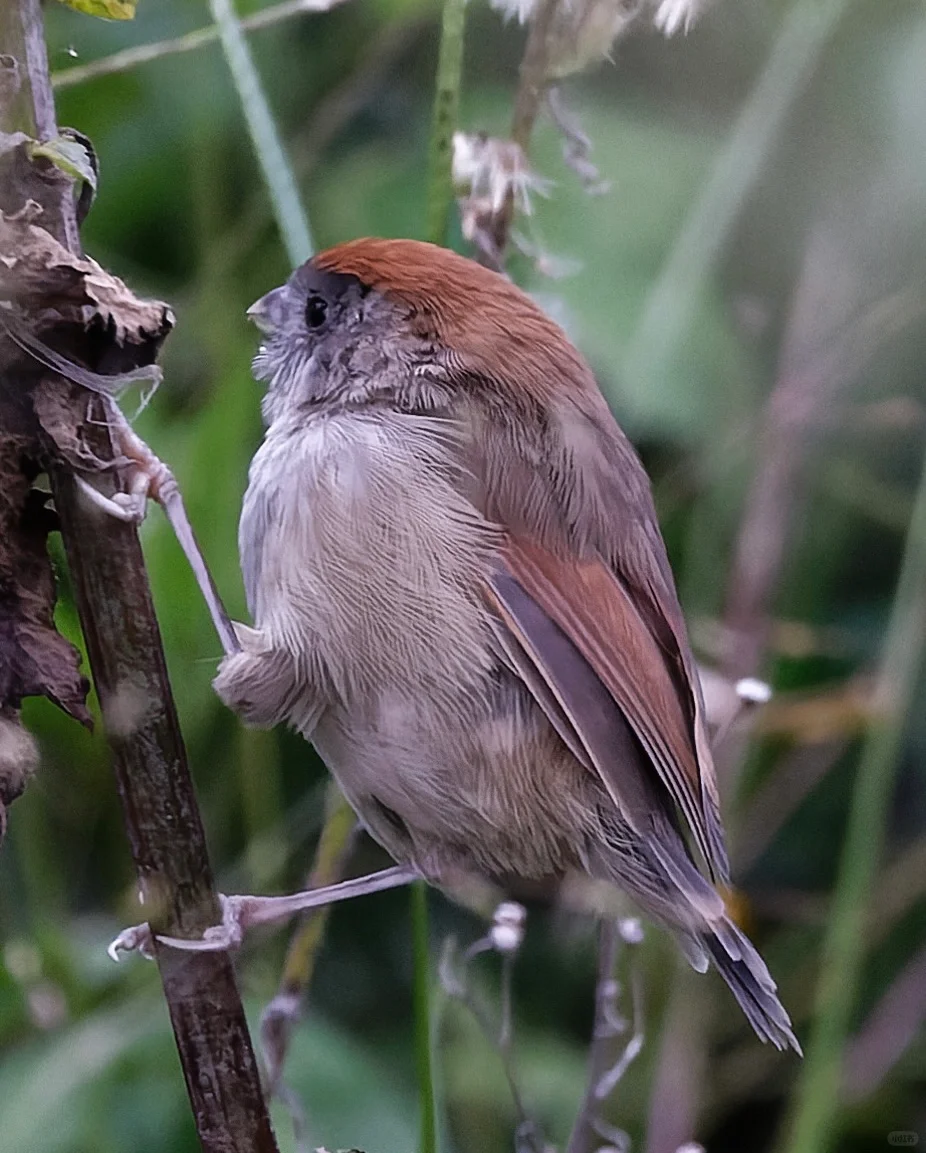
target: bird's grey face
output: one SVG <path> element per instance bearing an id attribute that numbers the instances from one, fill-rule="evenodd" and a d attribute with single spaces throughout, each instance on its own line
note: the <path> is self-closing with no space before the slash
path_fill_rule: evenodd
<path id="1" fill-rule="evenodd" d="M 285 284 L 261 297 L 247 313 L 265 336 L 252 364 L 255 378 L 269 386 L 262 406 L 267 423 L 326 405 L 362 403 L 370 398 L 372 391 L 380 391 L 394 374 L 402 315 L 401 310 L 352 276 L 322 271 L 307 264 L 296 271 Z"/>

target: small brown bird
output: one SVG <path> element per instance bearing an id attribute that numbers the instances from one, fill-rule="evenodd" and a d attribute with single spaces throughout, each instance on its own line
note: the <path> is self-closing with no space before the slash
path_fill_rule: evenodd
<path id="1" fill-rule="evenodd" d="M 253 365 L 268 387 L 263 406 L 268 431 L 253 461 L 240 524 L 240 551 L 253 631 L 243 630 L 244 652 L 225 657 L 214 684 L 220 696 L 251 725 L 290 723 L 313 742 L 367 828 L 392 856 L 437 884 L 473 875 L 508 888 L 584 876 L 616 884 L 677 938 L 695 969 L 715 963 L 762 1040 L 799 1047 L 763 960 L 728 916 L 714 882 L 728 883 L 728 865 L 701 692 L 644 468 L 602 398 L 591 370 L 560 328 L 509 280 L 447 250 L 409 240 L 361 239 L 320 253 L 249 310 L 266 337 Z"/>

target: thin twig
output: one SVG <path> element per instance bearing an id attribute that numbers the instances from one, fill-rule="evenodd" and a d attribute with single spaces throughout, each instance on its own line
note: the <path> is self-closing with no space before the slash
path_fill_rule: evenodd
<path id="1" fill-rule="evenodd" d="M 52 74 L 52 84 L 56 89 L 69 87 L 105 76 L 130 70 L 143 64 L 172 55 L 193 51 L 211 45 L 220 39 L 220 28 L 214 24 L 177 37 L 131 47 L 90 62 L 58 71 Z M 239 20 L 242 32 L 248 33 L 272 26 L 303 15 L 326 12 L 346 2 L 346 0 L 286 0 Z"/>
<path id="2" fill-rule="evenodd" d="M 875 898 L 872 904 L 869 943 L 874 944 L 882 941 L 901 919 L 909 913 L 913 906 L 926 896 L 926 836 L 922 835 L 894 857 L 880 875 Z"/>
<path id="3" fill-rule="evenodd" d="M 498 1054 L 517 1117 L 515 1150 L 533 1153 L 544 1153 L 546 1146 L 539 1127 L 527 1110 L 514 1068 L 510 997 L 511 970 L 518 948 L 502 952 L 503 984 L 501 1023 L 497 1031 L 493 1026 L 486 1011 L 473 992 L 469 980 L 469 966 L 476 957 L 489 952 L 498 952 L 490 930 L 488 934 L 471 945 L 459 956 L 456 940 L 452 936 L 445 941 L 439 967 L 440 985 L 446 996 L 460 1003 L 472 1016 L 486 1040 Z"/>
<path id="4" fill-rule="evenodd" d="M 850 739 L 846 737 L 820 745 L 799 745 L 778 765 L 770 779 L 758 788 L 754 796 L 750 797 L 737 825 L 733 849 L 735 873 L 744 875 L 774 842 L 786 823 L 846 753 Z"/>
<path id="5" fill-rule="evenodd" d="M 305 1112 L 295 1094 L 283 1081 L 283 1071 L 294 1027 L 301 1018 L 305 997 L 312 979 L 331 909 L 329 904 L 310 911 L 303 916 L 290 942 L 277 993 L 265 1009 L 261 1018 L 261 1043 L 269 1091 L 281 1100 L 290 1112 L 297 1143 L 304 1143 Z M 343 879 L 357 825 L 356 817 L 332 779 L 327 787 L 325 819 L 306 889 L 318 889 L 328 887 Z"/>
<path id="6" fill-rule="evenodd" d="M 674 961 L 676 971 L 660 1037 L 658 1058 L 653 1074 L 647 1111 L 645 1153 L 675 1153 L 691 1136 L 696 1126 L 707 1062 L 706 1033 L 703 1020 L 709 1013 L 711 994 L 705 987 L 701 975 L 694 972 L 681 956 L 675 956 Z"/>
<path id="7" fill-rule="evenodd" d="M 629 1021 L 621 1014 L 618 1002 L 622 988 L 615 975 L 622 942 L 633 947 L 641 938 L 639 923 L 633 918 L 622 922 L 609 918 L 601 922 L 599 933 L 595 1012 L 589 1052 L 586 1089 L 566 1147 L 566 1153 L 593 1153 L 605 1142 L 616 1148 L 630 1148 L 627 1135 L 604 1122 L 601 1115 L 602 1107 L 642 1048 L 644 1036 L 642 1024 L 642 991 L 639 978 L 630 958 L 631 1015 Z M 630 1032 L 619 1054 L 615 1055 L 615 1040 Z"/>
<path id="8" fill-rule="evenodd" d="M 588 1059 L 588 1067 L 585 1092 L 566 1147 L 566 1153 L 587 1153 L 598 1145 L 598 1137 L 595 1123 L 600 1106 L 597 1088 L 611 1060 L 611 1032 L 605 1028 L 605 1020 L 612 998 L 609 987 L 613 984 L 620 946 L 620 937 L 614 919 L 606 919 L 600 924 L 598 946 L 598 966 L 596 982 L 595 1009 Z"/>
<path id="9" fill-rule="evenodd" d="M 535 124 L 544 103 L 550 77 L 550 36 L 559 0 L 540 0 L 533 15 L 519 72 L 519 79 L 511 130 L 511 139 L 526 156 Z M 502 265 L 510 233 L 515 208 L 514 191 L 510 190 L 490 229 L 494 251 L 493 260 Z"/>
<path id="10" fill-rule="evenodd" d="M 354 71 L 350 72 L 323 97 L 315 108 L 302 136 L 293 138 L 289 145 L 295 177 L 304 185 L 328 147 L 370 101 L 378 88 L 395 68 L 397 59 L 413 38 L 425 25 L 424 18 L 418 17 L 405 23 L 389 25 L 375 39 L 366 45 Z M 212 251 L 212 275 L 219 279 L 247 256 L 258 240 L 270 216 L 264 195 L 252 193 L 231 230 L 223 238 L 221 245 Z"/>
<path id="11" fill-rule="evenodd" d="M 303 208 L 294 176 L 282 144 L 248 45 L 233 7 L 233 0 L 209 0 L 211 12 L 218 28 L 221 41 L 270 198 L 274 214 L 291 267 L 299 266 L 311 257 L 313 245 L 307 216 Z"/>

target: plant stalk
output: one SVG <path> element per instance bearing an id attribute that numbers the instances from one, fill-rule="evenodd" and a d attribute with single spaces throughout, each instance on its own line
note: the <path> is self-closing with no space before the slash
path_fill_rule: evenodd
<path id="1" fill-rule="evenodd" d="M 294 268 L 304 263 L 312 255 L 313 245 L 308 219 L 301 202 L 295 178 L 284 149 L 246 39 L 231 0 L 209 0 L 211 10 L 268 192 L 273 211 L 290 264 Z"/>
<path id="2" fill-rule="evenodd" d="M 72 473 L 62 460 L 51 459 L 48 468 L 94 682 L 102 710 L 127 833 L 140 887 L 148 899 L 146 913 L 161 933 L 197 936 L 220 917 L 202 825 L 166 669 L 161 639 L 136 527 L 99 513 L 81 499 Z M 158 965 L 200 1144 L 207 1153 L 278 1153 L 230 957 L 224 952 L 188 955 L 156 947 Z M 6 0 L 0 7 L 0 53 L 8 71 L 16 71 L 17 85 L 0 91 L 0 125 L 44 141 L 58 135 L 45 43 L 41 0 Z M 15 187 L 5 188 L 3 210 L 12 213 L 34 200 L 42 207 L 37 223 L 77 256 L 81 251 L 71 183 L 22 164 Z M 117 346 L 115 337 L 88 339 L 83 331 L 61 325 L 51 336 L 63 357 L 101 372 L 114 361 L 129 371 L 152 349 L 139 345 Z M 78 443 L 88 444 L 102 461 L 112 462 L 113 444 L 94 404 L 88 412 L 87 396 L 58 376 L 41 378 L 59 389 L 60 419 Z M 11 373 L 0 384 L 10 391 L 25 386 Z M 144 705 L 126 725 L 126 700 Z"/>
<path id="3" fill-rule="evenodd" d="M 836 887 L 825 937 L 813 1027 L 791 1117 L 781 1149 L 786 1153 L 823 1153 L 835 1143 L 845 1045 L 864 957 L 870 897 L 883 843 L 902 740 L 926 648 L 926 460 L 908 530 L 902 563 L 876 684 L 875 700 L 878 716 L 869 729 L 860 757 Z"/>

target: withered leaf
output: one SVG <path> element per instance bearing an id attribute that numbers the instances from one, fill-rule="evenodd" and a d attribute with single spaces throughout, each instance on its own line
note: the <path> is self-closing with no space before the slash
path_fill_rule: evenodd
<path id="1" fill-rule="evenodd" d="M 54 629 L 55 583 L 47 548 L 47 535 L 56 525 L 55 516 L 46 506 L 47 496 L 31 488 L 49 455 L 85 470 L 107 465 L 94 457 L 82 438 L 83 405 L 74 403 L 74 384 L 39 363 L 12 338 L 14 324 L 26 325 L 31 333 L 97 328 L 112 351 L 108 371 L 120 371 L 120 347 L 130 365 L 152 360 L 173 319 L 165 304 L 138 300 L 121 280 L 109 274 L 90 258 L 73 255 L 41 226 L 42 208 L 31 201 L 15 214 L 0 213 L 0 316 L 9 331 L 0 330 L 0 708 L 16 711 L 24 696 L 44 695 L 86 726 L 92 722 L 85 702 L 89 683 L 80 672 L 80 653 Z"/>
<path id="2" fill-rule="evenodd" d="M 47 535 L 55 526 L 55 515 L 46 508 L 47 495 L 31 488 L 24 442 L 22 437 L 5 433 L 0 437 L 0 703 L 17 709 L 24 696 L 44 695 L 86 726 L 92 723 L 86 704 L 88 682 L 79 670 L 80 655 L 75 648 L 56 631 L 54 623 L 55 584 L 47 549 Z"/>
<path id="3" fill-rule="evenodd" d="M 129 342 L 137 345 L 160 341 L 174 321 L 170 311 L 162 302 L 139 300 L 122 281 L 109 273 L 91 258 L 75 256 L 36 222 L 41 215 L 37 205 L 28 205 L 19 212 L 11 215 L 0 212 L 0 300 L 7 300 L 29 315 L 33 328 L 40 330 L 55 323 L 102 324 L 118 345 Z"/>
<path id="4" fill-rule="evenodd" d="M 109 20 L 130 20 L 134 18 L 136 7 L 136 0 L 61 0 L 65 5 L 83 13 Z"/>

